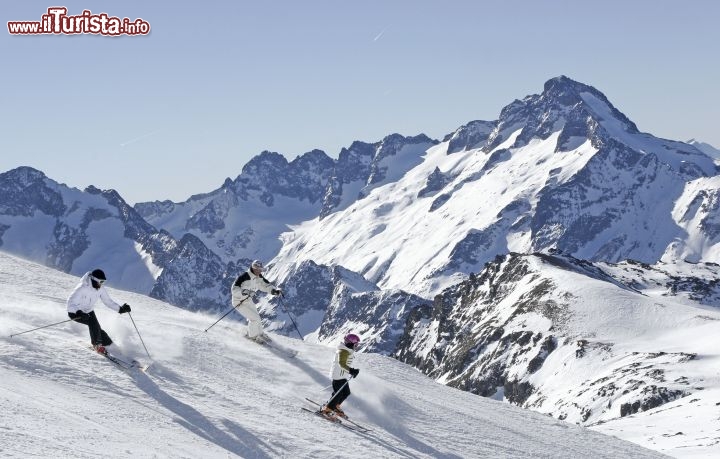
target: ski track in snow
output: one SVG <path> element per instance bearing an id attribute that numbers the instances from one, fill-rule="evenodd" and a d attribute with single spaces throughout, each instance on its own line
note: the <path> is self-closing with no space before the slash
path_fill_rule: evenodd
<path id="1" fill-rule="evenodd" d="M 0 457 L 91 457 L 254 458 L 297 457 L 356 458 L 651 458 L 664 456 L 625 441 L 503 403 L 480 397 L 435 383 L 411 367 L 380 355 L 359 353 L 355 359 L 361 375 L 351 383 L 352 394 L 344 406 L 355 421 L 374 430 L 369 433 L 351 432 L 302 411 L 305 396 L 322 402 L 330 396 L 327 374 L 335 349 L 274 335 L 279 344 L 299 351 L 297 357 L 290 359 L 241 337 L 246 328 L 239 320 L 228 317 L 206 333 L 202 331 L 217 318 L 206 314 L 188 312 L 138 294 L 110 289 L 112 298 L 133 305 L 133 317 L 154 360 L 147 372 L 122 370 L 87 348 L 87 328 L 71 322 L 11 338 L 10 334 L 66 319 L 64 299 L 80 279 L 0 253 L 0 407 Z M 121 356 L 149 361 L 129 319 L 97 304 L 98 319 L 116 343 Z"/>

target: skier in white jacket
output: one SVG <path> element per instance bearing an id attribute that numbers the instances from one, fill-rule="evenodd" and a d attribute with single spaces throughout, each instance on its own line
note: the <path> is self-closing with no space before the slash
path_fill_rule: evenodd
<path id="1" fill-rule="evenodd" d="M 73 320 L 89 327 L 91 344 L 98 353 L 107 354 L 106 347 L 112 344 L 112 340 L 101 327 L 94 312 L 94 304 L 99 299 L 109 308 L 121 314 L 131 312 L 129 304 L 118 305 L 109 295 L 103 285 L 107 279 L 102 269 L 96 269 L 91 272 L 86 273 L 69 297 L 67 301 L 68 316 Z"/>
<path id="2" fill-rule="evenodd" d="M 282 295 L 282 290 L 273 285 L 266 279 L 261 274 L 264 269 L 263 264 L 258 260 L 254 260 L 247 271 L 237 277 L 231 289 L 232 299 L 232 303 L 237 309 L 248 321 L 248 338 L 260 343 L 269 342 L 269 338 L 264 334 L 260 316 L 257 309 L 255 301 L 253 297 L 256 291 L 261 291 L 275 295 Z"/>

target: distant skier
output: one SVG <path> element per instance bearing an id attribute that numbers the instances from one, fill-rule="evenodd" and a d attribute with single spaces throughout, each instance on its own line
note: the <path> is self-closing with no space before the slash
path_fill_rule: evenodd
<path id="1" fill-rule="evenodd" d="M 260 274 L 264 271 L 264 266 L 259 260 L 255 260 L 251 264 L 250 268 L 236 279 L 231 289 L 232 299 L 232 303 L 237 309 L 248 321 L 248 338 L 260 343 L 266 343 L 270 339 L 265 335 L 254 297 L 255 292 L 261 291 L 275 295 L 282 295 L 282 290 L 273 285 Z"/>
<path id="2" fill-rule="evenodd" d="M 322 408 L 321 413 L 327 417 L 332 419 L 336 416 L 348 418 L 340 406 L 347 398 L 351 394 L 349 384 L 349 379 L 357 377 L 359 373 L 358 369 L 352 367 L 355 349 L 361 339 L 356 334 L 350 333 L 345 336 L 343 342 L 338 347 L 336 352 L 331 370 L 331 375 L 333 391 L 332 396 L 326 405 Z"/>
<path id="3" fill-rule="evenodd" d="M 91 343 L 96 351 L 103 354 L 107 353 L 106 347 L 112 344 L 112 340 L 101 327 L 94 311 L 94 305 L 99 298 L 108 308 L 115 310 L 121 314 L 130 312 L 132 308 L 127 304 L 120 305 L 111 299 L 103 285 L 107 278 L 101 269 L 96 269 L 91 272 L 86 273 L 69 297 L 67 301 L 68 316 L 75 321 L 88 326 L 89 330 Z"/>

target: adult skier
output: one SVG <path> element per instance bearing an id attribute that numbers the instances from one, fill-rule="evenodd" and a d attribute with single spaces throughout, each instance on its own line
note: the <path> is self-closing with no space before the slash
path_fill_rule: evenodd
<path id="1" fill-rule="evenodd" d="M 106 281 L 105 273 L 100 269 L 96 269 L 91 272 L 86 273 L 69 297 L 67 301 L 68 316 L 73 320 L 89 327 L 90 339 L 94 349 L 100 354 L 107 354 L 106 348 L 113 343 L 108 335 L 101 327 L 94 311 L 94 305 L 98 299 L 109 308 L 121 314 L 130 312 L 132 308 L 127 304 L 120 305 L 111 298 L 103 285 Z"/>
<path id="2" fill-rule="evenodd" d="M 264 270 L 263 264 L 258 260 L 254 260 L 247 271 L 239 275 L 231 287 L 232 303 L 236 308 L 248 321 L 248 338 L 262 344 L 271 341 L 264 332 L 260 316 L 258 312 L 254 296 L 257 291 L 261 291 L 275 295 L 281 295 L 283 291 L 272 284 L 261 275 Z"/>
<path id="3" fill-rule="evenodd" d="M 331 419 L 336 416 L 348 418 L 340 406 L 347 398 L 351 394 L 349 384 L 349 380 L 358 376 L 360 370 L 352 367 L 355 349 L 360 341 L 359 335 L 351 333 L 345 336 L 343 342 L 339 344 L 337 349 L 331 369 L 331 375 L 333 391 L 332 396 L 325 406 L 322 407 L 321 412 L 323 415 Z"/>

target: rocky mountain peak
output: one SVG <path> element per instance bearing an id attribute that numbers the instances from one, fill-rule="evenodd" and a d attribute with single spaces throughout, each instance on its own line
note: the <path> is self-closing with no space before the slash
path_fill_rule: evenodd
<path id="1" fill-rule="evenodd" d="M 14 183 L 18 186 L 26 187 L 37 181 L 45 179 L 46 175 L 42 172 L 29 166 L 21 166 L 1 174 L 0 175 L 0 182 L 5 183 Z"/>
<path id="2" fill-rule="evenodd" d="M 232 189 L 243 200 L 249 200 L 248 192 L 253 191 L 259 192 L 259 199 L 269 207 L 273 205 L 276 195 L 305 199 L 312 203 L 319 201 L 322 197 L 328 177 L 333 168 L 334 162 L 321 150 L 316 149 L 299 156 L 290 162 L 280 153 L 265 151 L 252 159 L 243 167 L 242 172 L 231 185 L 226 183 L 223 187 Z"/>
<path id="3" fill-rule="evenodd" d="M 604 99 L 604 95 L 592 87 L 569 78 L 563 75 L 547 80 L 544 84 L 543 91 L 540 97 L 553 100 L 562 105 L 570 107 L 583 101 L 579 93 L 585 92 L 589 92 Z"/>
<path id="4" fill-rule="evenodd" d="M 468 150 L 480 147 L 484 144 L 497 126 L 497 121 L 492 121 L 474 120 L 462 126 L 452 133 L 445 136 L 442 142 L 449 142 L 447 150 L 448 154 L 456 153 L 464 150 Z"/>
<path id="5" fill-rule="evenodd" d="M 485 151 L 490 151 L 509 138 L 512 133 L 521 129 L 512 147 L 524 146 L 533 138 L 545 139 L 555 132 L 561 131 L 557 151 L 567 151 L 577 146 L 577 142 L 572 142 L 572 138 L 578 139 L 582 138 L 591 140 L 598 145 L 622 133 L 635 134 L 639 132 L 635 124 L 611 104 L 605 95 L 593 87 L 576 81 L 564 76 L 559 76 L 551 79 L 546 82 L 542 93 L 528 96 L 521 100 L 516 100 L 502 109 L 496 130 L 490 135 Z"/>
<path id="6" fill-rule="evenodd" d="M 599 121 L 607 120 L 608 113 L 625 127 L 628 132 L 633 133 L 639 133 L 636 125 L 613 105 L 602 92 L 591 86 L 573 80 L 565 76 L 561 76 L 549 80 L 545 83 L 543 93 L 541 97 L 555 101 L 556 104 L 563 105 L 567 107 L 573 107 L 578 104 L 581 104 L 583 110 L 587 111 L 589 115 Z"/>
<path id="7" fill-rule="evenodd" d="M 45 182 L 55 183 L 48 179 L 42 172 L 30 167 L 23 166 L 0 174 L 0 214 L 19 216 L 32 216 L 36 209 L 47 215 L 58 216 L 66 211 L 61 195 Z"/>
<path id="8" fill-rule="evenodd" d="M 282 171 L 287 167 L 288 163 L 287 159 L 279 153 L 265 150 L 258 155 L 254 157 L 242 168 L 242 172 L 238 179 L 244 178 L 248 179 L 252 178 L 259 182 L 267 179 L 270 174 L 276 174 Z"/>

